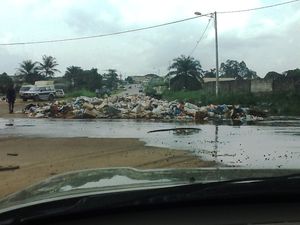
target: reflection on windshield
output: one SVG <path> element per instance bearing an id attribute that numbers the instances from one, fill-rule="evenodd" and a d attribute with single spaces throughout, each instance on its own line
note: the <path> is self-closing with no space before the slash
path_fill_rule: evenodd
<path id="1" fill-rule="evenodd" d="M 136 184 L 142 184 L 153 183 L 153 181 L 149 180 L 140 180 L 132 179 L 128 177 L 124 176 L 117 175 L 110 178 L 104 179 L 94 182 L 88 182 L 85 184 L 80 186 L 74 187 L 73 187 L 70 185 L 63 186 L 60 190 L 63 191 L 68 191 L 78 189 L 82 189 L 93 188 L 102 187 L 117 186 L 121 184 L 123 185 Z M 166 179 L 163 179 L 159 180 L 155 180 L 155 182 L 167 182 L 170 180 Z"/>

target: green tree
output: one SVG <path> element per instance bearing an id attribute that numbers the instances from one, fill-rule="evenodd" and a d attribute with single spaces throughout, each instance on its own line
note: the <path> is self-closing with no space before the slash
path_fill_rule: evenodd
<path id="1" fill-rule="evenodd" d="M 134 82 L 133 78 L 131 76 L 127 76 L 129 77 L 125 78 L 125 81 L 130 84 L 133 84 Z"/>
<path id="2" fill-rule="evenodd" d="M 267 73 L 264 78 L 265 79 L 269 80 L 273 80 L 285 77 L 283 75 L 274 71 L 271 71 Z"/>
<path id="3" fill-rule="evenodd" d="M 82 78 L 84 70 L 80 67 L 76 66 L 69 66 L 71 67 L 67 67 L 64 77 L 70 82 L 72 88 L 79 89 L 82 84 L 81 82 L 83 78 Z"/>
<path id="4" fill-rule="evenodd" d="M 118 86 L 119 81 L 118 76 L 118 75 L 115 69 L 107 69 L 108 73 L 106 73 L 103 75 L 104 79 L 104 82 L 105 86 L 111 90 L 115 90 Z"/>
<path id="5" fill-rule="evenodd" d="M 40 63 L 39 64 L 38 69 L 43 76 L 47 78 L 50 78 L 54 76 L 55 72 L 61 72 L 55 68 L 59 65 L 58 64 L 55 58 L 51 56 L 44 55 L 42 58 L 42 62 Z"/>
<path id="6" fill-rule="evenodd" d="M 203 81 L 201 76 L 203 72 L 199 61 L 194 59 L 193 57 L 181 55 L 180 57 L 173 59 L 173 62 L 169 68 L 169 72 L 167 76 L 170 80 L 170 85 L 172 90 L 196 90 L 201 88 L 202 86 Z"/>
<path id="7" fill-rule="evenodd" d="M 26 83 L 33 84 L 35 83 L 35 81 L 41 80 L 44 78 L 38 71 L 37 62 L 32 62 L 32 60 L 24 60 L 23 62 L 19 64 L 19 68 L 17 70 L 17 75 L 21 77 L 21 79 L 25 81 Z"/>
<path id="8" fill-rule="evenodd" d="M 9 87 L 12 85 L 13 85 L 13 81 L 11 77 L 9 77 L 6 73 L 2 73 L 0 76 L 0 93 L 4 94 L 8 88 Z"/>
<path id="9" fill-rule="evenodd" d="M 300 69 L 296 68 L 298 69 L 290 70 L 289 70 L 283 73 L 287 79 L 288 78 L 299 79 L 300 77 Z"/>
<path id="10" fill-rule="evenodd" d="M 249 69 L 244 61 L 239 62 L 235 60 L 228 60 L 224 63 L 221 63 L 220 69 L 221 75 L 221 77 L 235 78 L 252 79 L 256 78 L 258 77 L 255 71 Z"/>
<path id="11" fill-rule="evenodd" d="M 76 66 L 69 66 L 71 67 L 67 67 L 67 69 L 65 73 L 64 78 L 69 81 L 74 89 L 87 89 L 93 91 L 95 91 L 95 89 L 101 88 L 102 84 L 102 76 L 98 73 L 97 69 L 93 68 L 89 70 L 84 70 L 80 67 Z"/>

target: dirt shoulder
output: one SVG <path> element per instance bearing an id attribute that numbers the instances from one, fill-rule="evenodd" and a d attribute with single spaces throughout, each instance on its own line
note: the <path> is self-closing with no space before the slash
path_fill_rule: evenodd
<path id="1" fill-rule="evenodd" d="M 0 100 L 0 118 L 22 118 L 27 117 L 27 115 L 22 113 L 22 110 L 27 103 L 28 105 L 28 102 L 24 102 L 20 99 L 17 99 L 16 103 L 15 101 L 14 113 L 10 114 L 8 110 L 8 103 L 4 101 Z"/>
<path id="2" fill-rule="evenodd" d="M 70 171 L 93 168 L 118 167 L 130 167 L 146 169 L 149 168 L 180 168 L 203 167 L 214 166 L 213 162 L 202 161 L 197 157 L 186 151 L 176 150 L 145 146 L 144 143 L 136 139 L 115 139 L 67 138 L 0 138 L 0 168 L 6 168 L 10 166 L 18 166 L 19 169 L 4 171 L 0 170 L 0 198 L 24 188 L 32 184 L 54 175 Z"/>

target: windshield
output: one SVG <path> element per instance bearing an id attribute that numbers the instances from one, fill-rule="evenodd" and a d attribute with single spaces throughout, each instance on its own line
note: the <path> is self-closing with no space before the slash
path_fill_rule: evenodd
<path id="1" fill-rule="evenodd" d="M 32 87 L 22 87 L 21 86 L 20 91 L 27 91 Z"/>
<path id="2" fill-rule="evenodd" d="M 136 188 L 142 186 L 153 187 L 159 184 L 177 184 L 191 181 L 204 182 L 254 177 L 260 175 L 275 176 L 294 172 L 300 168 L 300 41 L 300 1 L 272 1 L 268 0 L 246 1 L 176 1 L 138 1 L 132 0 L 118 1 L 59 1 L 5 0 L 0 2 L 0 56 L 2 64 L 0 70 L 0 209 L 2 199 L 30 187 L 30 194 L 23 194 L 22 201 L 38 192 L 33 185 L 38 184 L 49 199 L 56 193 L 67 195 L 74 191 L 79 192 L 83 189 L 88 192 L 89 188 L 111 190 L 132 184 Z M 208 176 L 212 171 L 229 171 L 226 175 L 216 172 L 215 176 Z M 83 170 L 93 170 L 92 174 L 81 176 Z M 192 179 L 183 171 L 188 169 L 194 175 Z M 153 170 L 146 176 L 138 170 Z M 30 89 L 22 85 L 34 85 L 29 92 L 18 93 Z M 173 171 L 161 173 L 161 169 Z"/>
<path id="3" fill-rule="evenodd" d="M 31 91 L 38 91 L 42 89 L 39 87 L 32 87 L 28 90 Z"/>

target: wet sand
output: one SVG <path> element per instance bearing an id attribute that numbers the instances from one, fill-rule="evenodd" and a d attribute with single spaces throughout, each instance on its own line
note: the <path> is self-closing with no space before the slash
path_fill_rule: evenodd
<path id="1" fill-rule="evenodd" d="M 202 161 L 197 157 L 186 151 L 176 150 L 145 146 L 144 143 L 136 139 L 86 138 L 0 138 L 0 198 L 17 191 L 51 176 L 69 171 L 94 168 L 117 167 L 131 167 L 143 169 L 154 168 L 180 168 L 203 167 L 214 166 L 213 162 Z M 4 171 L 2 169 L 10 166 L 19 167 L 19 169 Z"/>
<path id="2" fill-rule="evenodd" d="M 10 114 L 8 110 L 8 103 L 4 101 L 0 100 L 0 118 L 26 118 L 27 116 L 27 115 L 22 113 L 22 110 L 25 105 L 30 103 L 30 101 L 26 102 L 24 102 L 20 99 L 17 99 L 15 103 L 14 112 L 15 113 Z"/>

